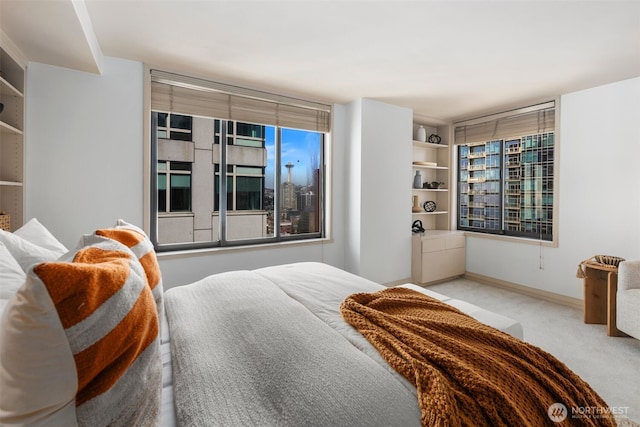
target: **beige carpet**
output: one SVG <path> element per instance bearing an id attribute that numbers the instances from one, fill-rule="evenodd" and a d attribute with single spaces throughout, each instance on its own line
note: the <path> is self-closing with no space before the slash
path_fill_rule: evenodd
<path id="1" fill-rule="evenodd" d="M 592 325 L 584 324 L 582 310 L 542 300 L 526 295 L 482 284 L 466 279 L 457 279 L 448 282 L 430 286 L 429 288 L 450 297 L 467 301 L 489 310 L 508 316 L 521 322 L 524 329 L 524 339 L 554 355 L 590 384 L 610 406 L 621 413 L 618 419 L 622 420 L 627 419 L 640 424 L 640 339 L 607 337 L 605 325 Z M 620 422 L 621 426 L 630 425 Z"/>

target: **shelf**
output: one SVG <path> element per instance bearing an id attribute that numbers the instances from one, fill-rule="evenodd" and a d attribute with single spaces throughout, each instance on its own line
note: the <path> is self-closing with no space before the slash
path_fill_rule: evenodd
<path id="1" fill-rule="evenodd" d="M 450 169 L 446 166 L 439 166 L 425 165 L 413 164 L 411 165 L 415 168 L 426 169 L 446 170 Z"/>
<path id="2" fill-rule="evenodd" d="M 415 140 L 413 140 L 413 145 L 416 146 L 427 148 L 447 148 L 450 147 L 446 144 L 437 144 Z"/>
<path id="3" fill-rule="evenodd" d="M 412 212 L 412 215 L 437 215 L 448 214 L 448 211 L 436 211 L 432 212 Z"/>
<path id="4" fill-rule="evenodd" d="M 23 185 L 23 183 L 22 182 L 10 181 L 0 181 L 0 186 L 9 186 L 22 187 Z"/>
<path id="5" fill-rule="evenodd" d="M 4 96 L 12 96 L 22 98 L 24 98 L 24 95 L 10 83 L 6 80 L 4 78 L 0 77 L 0 93 Z"/>
<path id="6" fill-rule="evenodd" d="M 421 188 L 423 189 L 416 188 L 412 188 L 413 191 L 426 192 L 446 192 L 449 190 L 447 189 L 431 189 Z"/>
<path id="7" fill-rule="evenodd" d="M 0 121 L 0 132 L 15 135 L 23 135 L 23 131 L 8 124 L 2 121 Z"/>

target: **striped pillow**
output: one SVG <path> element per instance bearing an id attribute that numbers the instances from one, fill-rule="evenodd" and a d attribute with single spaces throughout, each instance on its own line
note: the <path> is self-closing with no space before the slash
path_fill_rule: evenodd
<path id="1" fill-rule="evenodd" d="M 157 425 L 159 420 L 162 370 L 159 347 L 159 322 L 154 300 L 141 265 L 132 251 L 118 242 L 97 236 L 83 238 L 86 245 L 64 257 L 64 261 L 38 264 L 28 270 L 25 284 L 7 306 L 0 336 L 0 387 L 3 391 L 0 401 L 0 423 L 20 423 L 38 425 Z"/>
<path id="2" fill-rule="evenodd" d="M 130 248 L 137 257 L 142 265 L 145 271 L 149 286 L 153 293 L 156 304 L 159 317 L 161 318 L 163 314 L 163 288 L 160 268 L 157 259 L 153 245 L 144 231 L 136 226 L 119 219 L 114 228 L 104 229 L 97 230 L 95 234 L 101 236 L 109 238 L 119 242 Z"/>

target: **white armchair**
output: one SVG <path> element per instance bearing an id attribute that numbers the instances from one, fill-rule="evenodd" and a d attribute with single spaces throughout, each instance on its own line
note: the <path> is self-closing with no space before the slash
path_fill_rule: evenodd
<path id="1" fill-rule="evenodd" d="M 617 329 L 637 339 L 640 339 L 640 260 L 620 262 L 618 271 L 617 308 L 617 316 L 616 321 L 617 325 Z"/>

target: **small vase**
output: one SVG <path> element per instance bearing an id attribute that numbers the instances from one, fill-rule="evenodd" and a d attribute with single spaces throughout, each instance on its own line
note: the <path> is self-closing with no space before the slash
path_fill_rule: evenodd
<path id="1" fill-rule="evenodd" d="M 426 142 L 427 139 L 426 130 L 421 124 L 417 130 L 417 132 L 416 137 L 418 141 L 425 142 Z"/>
<path id="2" fill-rule="evenodd" d="M 418 197 L 419 196 L 413 196 L 413 203 L 412 212 L 417 213 L 421 212 L 422 210 L 419 204 Z"/>
<path id="3" fill-rule="evenodd" d="M 413 188 L 420 189 L 424 188 L 423 187 L 423 178 L 420 170 L 418 170 L 417 169 L 416 174 L 414 177 Z"/>

